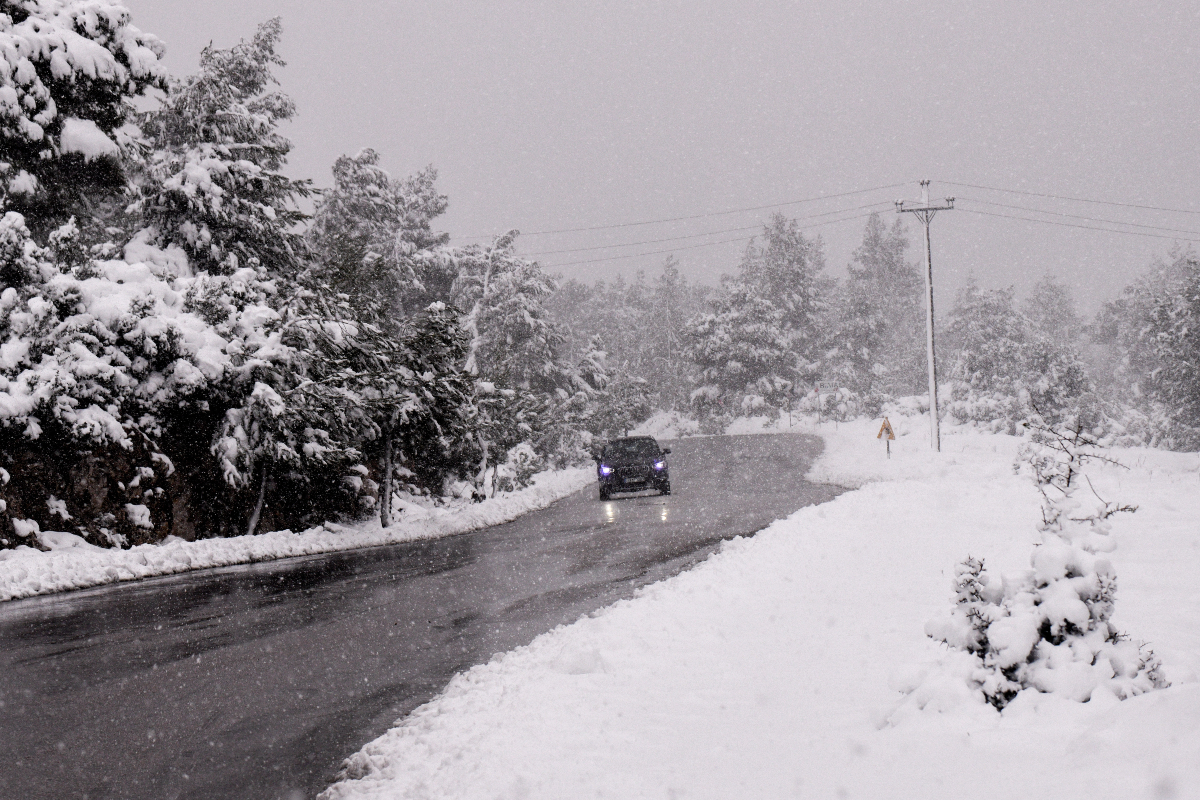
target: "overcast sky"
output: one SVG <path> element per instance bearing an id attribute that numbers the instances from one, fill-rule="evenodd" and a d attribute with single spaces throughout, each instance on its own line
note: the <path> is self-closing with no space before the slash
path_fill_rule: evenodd
<path id="1" fill-rule="evenodd" d="M 178 76 L 194 70 L 204 44 L 228 47 L 276 14 L 284 23 L 282 86 L 297 102 L 300 116 L 285 130 L 295 145 L 288 172 L 328 186 L 333 159 L 369 146 L 381 152 L 386 167 L 398 176 L 435 164 L 451 208 L 440 223 L 458 243 L 517 227 L 523 248 L 554 272 L 587 280 L 644 271 L 653 276 L 672 247 L 688 275 L 707 281 L 735 269 L 744 241 L 771 210 L 718 213 L 888 186 L 844 197 L 780 206 L 824 238 L 830 271 L 842 274 L 873 202 L 891 223 L 894 198 L 919 196 L 918 179 L 930 178 L 934 196 L 956 195 L 958 208 L 933 222 L 935 280 L 943 308 L 971 271 L 984 286 L 1030 285 L 1046 271 L 1073 285 L 1083 307 L 1090 312 L 1172 247 L 1172 238 L 1200 240 L 1200 98 L 1199 5 L 1193 3 L 1021 2 L 835 2 L 475 3 L 283 0 L 128 0 L 136 25 L 166 42 L 168 67 Z M 996 188 L 1180 210 L 1160 211 L 1005 193 Z M 707 215 L 697 219 L 558 234 L 529 233 Z M 923 255 L 915 223 L 910 223 L 914 261 Z M 1134 235 L 1067 227 L 1063 224 L 1154 234 Z M 1030 216 L 1060 224 L 1011 219 Z"/>

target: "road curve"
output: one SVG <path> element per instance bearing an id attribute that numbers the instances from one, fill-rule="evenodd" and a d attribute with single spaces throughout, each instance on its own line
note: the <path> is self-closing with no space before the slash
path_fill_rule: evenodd
<path id="1" fill-rule="evenodd" d="M 544 631 L 632 594 L 637 587 L 671 576 L 705 558 L 725 539 L 754 532 L 801 507 L 831 499 L 840 489 L 805 483 L 802 478 L 822 444 L 813 437 L 779 435 L 700 438 L 670 442 L 673 495 L 623 497 L 600 503 L 593 487 L 505 525 L 447 538 L 254 565 L 218 569 L 0 605 L 0 798 L 154 798 L 300 798 L 313 796 L 332 780 L 342 760 L 441 689 L 455 673 L 529 641 Z"/>

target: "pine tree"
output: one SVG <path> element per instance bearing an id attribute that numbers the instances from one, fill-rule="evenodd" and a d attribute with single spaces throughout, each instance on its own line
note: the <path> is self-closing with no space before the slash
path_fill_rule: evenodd
<path id="1" fill-rule="evenodd" d="M 678 260 L 669 255 L 663 265 L 663 271 L 653 286 L 653 302 L 646 321 L 637 327 L 649 335 L 645 337 L 651 346 L 649 373 L 643 375 L 659 409 L 672 410 L 687 400 L 686 390 L 693 369 L 686 352 L 685 324 L 702 310 L 704 293 L 699 287 L 689 284 L 679 270 Z"/>
<path id="2" fill-rule="evenodd" d="M 153 148 L 147 159 L 136 209 L 143 215 L 154 244 L 179 246 L 188 254 L 193 269 L 228 275 L 242 267 L 264 267 L 273 275 L 292 276 L 298 272 L 305 247 L 303 238 L 294 228 L 306 219 L 296 202 L 311 193 L 310 182 L 290 179 L 281 172 L 292 144 L 278 132 L 278 126 L 295 115 L 294 101 L 269 87 L 277 83 L 271 69 L 284 63 L 276 51 L 283 28 L 278 17 L 260 25 L 253 38 L 224 51 L 208 46 L 202 51 L 199 72 L 182 81 L 174 81 L 161 107 L 142 116 L 141 125 Z"/>
<path id="3" fill-rule="evenodd" d="M 728 414 L 772 412 L 783 407 L 797 382 L 811 379 L 820 362 L 823 337 L 819 321 L 832 285 L 825 275 L 821 240 L 807 240 L 795 224 L 776 214 L 765 227 L 761 242 L 752 241 L 745 252 L 739 275 L 723 279 L 721 292 L 713 299 L 711 312 L 700 316 L 689 325 L 692 359 L 700 369 L 699 386 L 692 394 L 692 400 L 704 413 Z"/>
<path id="4" fill-rule="evenodd" d="M 553 292 L 554 282 L 537 263 L 518 258 L 512 249 L 518 232 L 513 231 L 497 238 L 490 247 L 469 246 L 453 255 L 459 266 L 458 275 L 451 293 L 454 304 L 465 312 L 464 327 L 470 338 L 465 370 L 498 385 L 519 389 L 552 392 L 562 384 L 562 374 L 558 359 L 563 340 L 542 304 Z"/>
<path id="5" fill-rule="evenodd" d="M 384 305 L 387 315 L 412 313 L 435 301 L 447 302 L 454 273 L 450 260 L 429 251 L 448 242 L 448 234 L 433 232 L 431 222 L 446 210 L 447 198 L 435 190 L 436 171 L 431 167 L 403 181 L 397 181 L 379 166 L 379 154 L 367 148 L 353 157 L 342 156 L 333 164 L 334 186 L 322 193 L 308 233 L 316 258 L 315 275 L 337 291 L 358 299 L 386 298 Z"/>
<path id="6" fill-rule="evenodd" d="M 1034 331 L 1039 337 L 1071 346 L 1077 345 L 1083 328 L 1083 324 L 1077 312 L 1075 303 L 1069 287 L 1047 273 L 1038 282 L 1022 307 L 1023 313 L 1031 323 Z"/>
<path id="7" fill-rule="evenodd" d="M 894 395 L 904 395 L 922 392 L 925 361 L 924 335 L 923 282 L 918 270 L 903 258 L 909 244 L 902 222 L 898 219 L 889 231 L 877 214 L 872 214 L 867 223 L 862 242 L 848 268 L 849 277 L 837 293 L 829 326 L 831 347 L 837 350 L 826 373 L 839 373 L 839 383 L 860 392 L 874 391 Z"/>
<path id="8" fill-rule="evenodd" d="M 688 354 L 687 323 L 704 310 L 709 291 L 707 287 L 688 283 L 681 273 L 676 258 L 668 256 L 658 277 L 650 283 L 640 271 L 631 282 L 620 276 L 610 283 L 599 281 L 589 286 L 574 280 L 563 281 L 544 304 L 565 340 L 565 353 L 585 354 L 593 337 L 602 335 L 609 368 L 644 379 L 654 407 L 668 409 L 687 402 L 688 388 L 696 371 Z"/>
<path id="9" fill-rule="evenodd" d="M 164 88 L 166 78 L 160 59 L 165 52 L 160 40 L 133 27 L 129 12 L 121 3 L 104 0 L 7 0 L 0 4 L 0 213 L 9 210 L 21 213 L 34 236 L 45 244 L 47 235 L 74 215 L 85 228 L 98 228 L 95 238 L 103 236 L 104 219 L 93 224 L 93 216 L 115 213 L 126 186 L 125 151 L 132 143 L 120 129 L 133 114 L 132 100 L 151 88 Z"/>
<path id="10" fill-rule="evenodd" d="M 1030 324 L 1014 306 L 1014 287 L 982 291 L 971 276 L 967 284 L 959 293 L 946 325 L 946 340 L 950 363 L 949 376 L 982 391 L 1006 391 L 1024 374 L 1025 349 L 1029 341 Z"/>
<path id="11" fill-rule="evenodd" d="M 864 285 L 848 280 L 832 292 L 827 329 L 829 333 L 829 347 L 825 355 L 826 363 L 822 373 L 824 379 L 835 381 L 839 387 L 848 389 L 861 395 L 879 391 L 891 393 L 906 383 L 895 383 L 895 363 L 890 361 L 886 353 L 892 344 L 888 320 L 881 314 L 872 292 L 864 290 Z"/>
<path id="12" fill-rule="evenodd" d="M 653 410 L 648 383 L 645 379 L 624 373 L 619 373 L 610 380 L 605 392 L 599 401 L 591 422 L 591 431 L 601 437 L 607 439 L 627 436 L 630 430 L 651 416 Z"/>
<path id="13" fill-rule="evenodd" d="M 1074 406 L 1090 386 L 1082 360 L 1071 344 L 1042 335 L 1029 319 L 1015 308 L 1013 287 L 982 291 L 972 278 L 960 293 L 946 325 L 946 341 L 950 355 L 949 378 L 955 383 L 946 411 L 956 417 L 983 422 L 1006 422 L 1010 428 L 1030 414 L 1038 415 L 1049 422 L 1057 421 Z"/>
<path id="14" fill-rule="evenodd" d="M 1190 250 L 1175 249 L 1170 255 L 1170 261 L 1156 264 L 1151 273 L 1127 287 L 1121 298 L 1107 306 L 1101 317 L 1100 341 L 1114 347 L 1120 355 L 1115 378 L 1126 388 L 1127 402 L 1159 406 L 1146 411 L 1164 416 L 1165 438 L 1170 446 L 1191 449 L 1200 445 L 1200 288 L 1200 259 Z"/>

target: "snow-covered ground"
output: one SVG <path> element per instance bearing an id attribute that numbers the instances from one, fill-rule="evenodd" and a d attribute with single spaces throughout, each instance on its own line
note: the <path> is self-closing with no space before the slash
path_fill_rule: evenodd
<path id="1" fill-rule="evenodd" d="M 820 425 L 828 449 L 809 477 L 861 488 L 822 506 L 806 508 L 750 539 L 733 539 L 704 564 L 456 677 L 443 693 L 349 759 L 347 779 L 326 791 L 325 799 L 376 798 L 960 798 L 1171 798 L 1200 797 L 1200 465 L 1199 456 L 1146 450 L 1116 451 L 1130 469 L 1096 468 L 1092 478 L 1100 495 L 1140 506 L 1138 513 L 1115 518 L 1116 551 L 1111 554 L 1120 582 L 1114 623 L 1158 652 L 1173 687 L 1119 702 L 1108 694 L 1085 704 L 1025 691 L 1001 715 L 960 685 L 925 696 L 908 695 L 948 653 L 923 634 L 925 621 L 949 613 L 955 564 L 970 553 L 1001 572 L 1025 569 L 1034 543 L 1040 501 L 1029 476 L 1013 474 L 1018 439 L 958 429 L 943 432 L 943 453 L 930 453 L 925 420 L 892 417 L 898 437 L 889 461 L 876 434 L 879 422 Z"/>
<path id="2" fill-rule="evenodd" d="M 176 538 L 123 550 L 99 548 L 70 533 L 46 531 L 36 533 L 41 543 L 51 548 L 48 552 L 25 546 L 0 551 L 0 601 L 205 568 L 225 566 L 352 549 L 460 533 L 510 521 L 525 513 L 543 507 L 593 482 L 595 473 L 589 467 L 539 473 L 530 487 L 474 503 L 464 499 L 445 505 L 433 505 L 413 496 L 410 502 L 397 502 L 398 519 L 385 530 L 376 518 L 354 525 L 328 524 L 297 533 L 286 530 L 262 534 L 186 542 Z"/>

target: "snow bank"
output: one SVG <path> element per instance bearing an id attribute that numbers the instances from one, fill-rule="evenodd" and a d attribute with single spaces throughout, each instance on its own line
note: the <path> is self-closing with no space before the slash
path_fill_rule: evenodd
<path id="1" fill-rule="evenodd" d="M 0 550 L 0 601 L 193 570 L 346 550 L 460 533 L 507 522 L 583 488 L 595 479 L 591 468 L 573 468 L 539 473 L 530 487 L 475 503 L 464 499 L 449 506 L 422 506 L 415 502 L 398 503 L 404 514 L 386 530 L 376 520 L 347 527 L 331 523 L 299 533 L 284 530 L 264 534 L 187 542 L 174 536 L 159 544 L 140 545 L 124 551 L 95 548 L 72 534 L 50 531 L 37 531 L 39 541 L 52 548 L 49 553 L 23 545 L 12 550 Z"/>
<path id="2" fill-rule="evenodd" d="M 1152 642 L 1175 686 L 1120 702 L 1109 696 L 1084 704 L 1026 690 L 1001 714 L 969 695 L 965 681 L 951 679 L 921 710 L 901 703 L 948 651 L 923 635 L 925 620 L 947 613 L 956 564 L 971 553 L 999 571 L 1024 569 L 1035 540 L 1039 498 L 1029 478 L 1011 470 L 1019 440 L 1001 435 L 945 429 L 941 456 L 929 452 L 925 421 L 892 417 L 897 436 L 890 461 L 876 435 L 880 421 L 816 425 L 828 448 L 811 475 L 863 487 L 822 506 L 805 508 L 750 539 L 735 539 L 700 566 L 456 677 L 444 692 L 348 760 L 345 780 L 329 788 L 323 798 L 800 797 L 959 797 L 980 786 L 988 797 L 1124 798 L 1197 796 L 1200 779 L 1200 609 L 1194 579 L 1200 572 L 1200 458 L 1145 450 L 1117 453 L 1132 468 L 1096 470 L 1096 489 L 1142 508 L 1113 522 L 1114 563 L 1121 580 L 1113 622 Z"/>
<path id="3" fill-rule="evenodd" d="M 700 425 L 696 420 L 674 411 L 656 411 L 650 418 L 629 431 L 629 436 L 651 436 L 658 440 L 668 440 L 700 435 Z"/>

